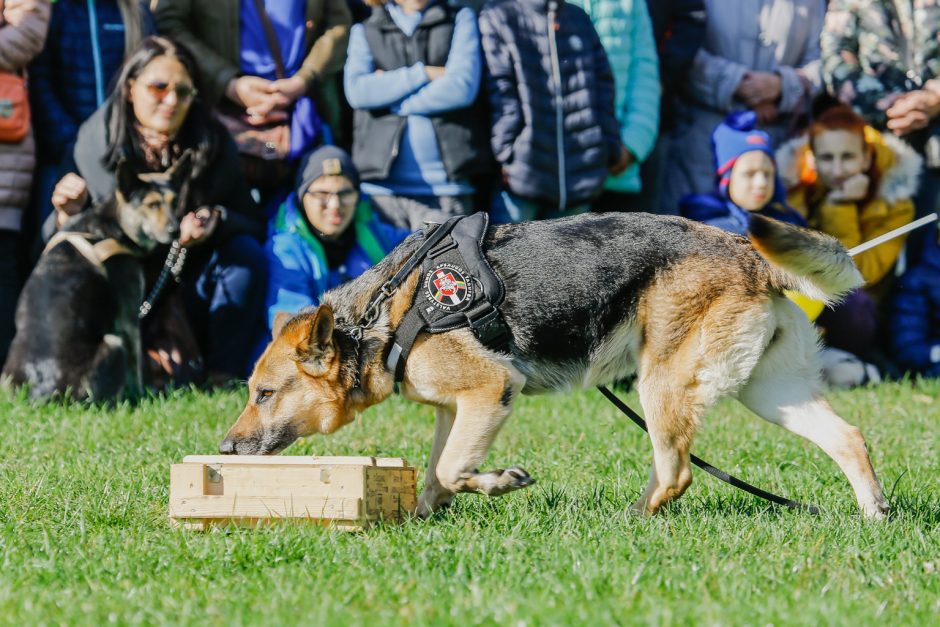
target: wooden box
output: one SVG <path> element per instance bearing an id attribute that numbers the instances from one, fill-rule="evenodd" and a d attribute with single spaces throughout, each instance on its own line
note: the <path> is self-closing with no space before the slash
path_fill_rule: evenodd
<path id="1" fill-rule="evenodd" d="M 416 469 L 400 458 L 230 455 L 226 456 L 188 456 L 180 463 L 171 465 L 169 515 L 174 524 L 203 531 L 213 525 L 237 524 L 250 526 L 280 520 L 304 520 L 346 530 L 364 529 L 377 520 L 400 522 L 416 509 Z"/>

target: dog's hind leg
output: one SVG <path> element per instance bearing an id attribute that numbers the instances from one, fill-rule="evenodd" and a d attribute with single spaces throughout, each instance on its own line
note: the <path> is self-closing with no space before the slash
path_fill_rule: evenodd
<path id="1" fill-rule="evenodd" d="M 847 423 L 835 413 L 820 393 L 819 372 L 816 362 L 816 336 L 801 312 L 789 303 L 785 302 L 777 305 L 778 317 L 789 324 L 781 325 L 754 371 L 750 380 L 739 392 L 738 397 L 742 403 L 761 417 L 790 431 L 814 443 L 838 464 L 853 488 L 861 511 L 869 518 L 883 518 L 889 509 L 876 476 L 862 435 L 859 429 Z"/>
<path id="2" fill-rule="evenodd" d="M 664 368 L 656 368 L 645 373 L 639 380 L 638 389 L 653 449 L 653 460 L 649 482 L 642 496 L 633 504 L 632 509 L 640 514 L 655 514 L 665 503 L 682 495 L 692 482 L 689 451 L 694 433 L 702 408 L 695 398 L 695 390 L 675 378 L 676 373 Z"/>
<path id="3" fill-rule="evenodd" d="M 417 516 L 424 518 L 438 508 L 449 504 L 453 497 L 453 493 L 443 487 L 438 479 L 437 472 L 438 463 L 454 423 L 455 413 L 452 409 L 444 407 L 437 407 L 436 412 L 434 438 L 423 491 L 418 500 Z"/>

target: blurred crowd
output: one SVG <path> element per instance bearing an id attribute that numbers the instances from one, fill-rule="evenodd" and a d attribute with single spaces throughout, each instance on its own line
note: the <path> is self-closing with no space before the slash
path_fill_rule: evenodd
<path id="1" fill-rule="evenodd" d="M 180 192 L 180 244 L 188 251 L 176 285 L 161 296 L 142 328 L 150 380 L 223 385 L 246 376 L 278 313 L 315 305 L 325 291 L 362 274 L 423 223 L 483 210 L 495 224 L 552 218 L 592 211 L 635 211 L 679 215 L 743 234 L 752 212 L 826 232 L 851 248 L 937 210 L 940 179 L 940 7 L 935 0 L 206 0 L 0 0 L 0 364 L 15 332 L 17 294 L 46 242 L 76 216 L 114 195 L 119 162 L 142 174 L 169 170 L 185 153 L 193 156 L 192 176 Z M 826 376 L 833 385 L 851 385 L 909 373 L 940 377 L 940 242 L 932 225 L 855 256 L 866 285 L 833 309 L 793 296 L 821 331 Z M 169 254 L 164 246 L 147 261 L 150 288 Z"/>

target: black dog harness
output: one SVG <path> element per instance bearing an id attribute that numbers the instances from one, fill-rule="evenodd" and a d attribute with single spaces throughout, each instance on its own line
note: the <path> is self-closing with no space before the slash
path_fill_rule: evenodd
<path id="1" fill-rule="evenodd" d="M 438 226 L 429 226 L 425 233 L 425 241 L 396 275 L 381 289 L 383 294 L 397 288 L 416 267 L 421 266 L 421 279 L 414 293 L 411 307 L 397 328 L 386 359 L 386 367 L 394 373 L 396 383 L 403 380 L 405 362 L 419 333 L 426 332 L 434 334 L 468 327 L 483 345 L 495 351 L 505 351 L 511 338 L 510 331 L 498 309 L 504 298 L 504 285 L 483 254 L 482 243 L 488 224 L 488 215 L 481 212 L 468 216 L 455 217 Z"/>

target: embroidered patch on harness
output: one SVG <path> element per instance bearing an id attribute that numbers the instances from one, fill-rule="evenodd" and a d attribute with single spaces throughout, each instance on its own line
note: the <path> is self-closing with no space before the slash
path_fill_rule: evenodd
<path id="1" fill-rule="evenodd" d="M 473 299 L 473 286 L 469 274 L 457 265 L 445 262 L 438 264 L 425 275 L 425 296 L 435 308 L 448 312 L 459 311 L 468 305 Z"/>

